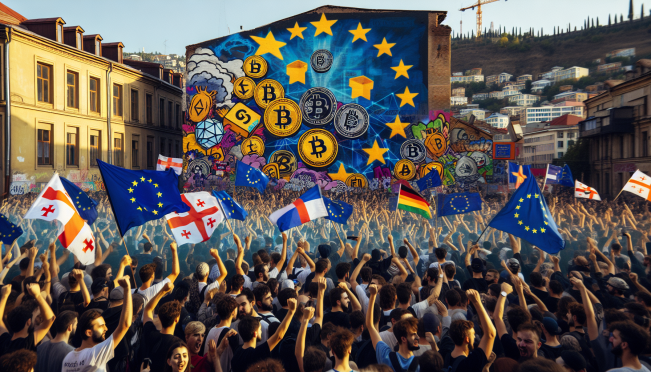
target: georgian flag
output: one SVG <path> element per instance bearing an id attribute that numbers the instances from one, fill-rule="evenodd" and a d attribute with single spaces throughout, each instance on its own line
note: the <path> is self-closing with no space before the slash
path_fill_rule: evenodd
<path id="1" fill-rule="evenodd" d="M 650 188 L 651 190 L 651 177 L 637 170 L 625 185 L 622 191 L 627 191 L 645 199 L 651 201 Z"/>
<path id="2" fill-rule="evenodd" d="M 67 249 L 76 256 L 81 263 L 85 265 L 93 264 L 95 257 L 95 249 L 96 243 L 90 227 L 81 217 L 77 211 L 71 198 L 64 187 L 57 172 L 51 179 L 41 192 L 23 218 L 30 219 L 39 219 L 49 221 L 56 220 L 60 222 L 58 226 L 58 237 L 63 247 Z"/>
<path id="3" fill-rule="evenodd" d="M 200 243 L 209 240 L 212 234 L 217 227 L 224 219 L 224 214 L 219 203 L 216 198 L 207 192 L 196 192 L 192 193 L 181 194 L 181 199 L 191 208 L 190 211 L 182 213 L 173 212 L 166 215 L 165 217 L 169 226 L 178 245 L 189 243 L 194 244 Z"/>
<path id="4" fill-rule="evenodd" d="M 173 158 L 164 156 L 159 154 L 156 170 L 159 171 L 164 171 L 168 169 L 173 169 L 176 174 L 179 175 L 181 174 L 183 165 L 183 158 Z"/>
<path id="5" fill-rule="evenodd" d="M 327 210 L 318 185 L 316 185 L 302 195 L 294 202 L 274 212 L 269 216 L 269 220 L 277 226 L 281 232 L 301 225 L 307 222 L 320 218 L 325 217 L 329 215 Z"/>
<path id="6" fill-rule="evenodd" d="M 577 180 L 575 180 L 575 197 L 580 198 L 586 198 L 599 201 L 601 200 L 599 195 L 595 189 L 588 186 L 582 183 Z"/>

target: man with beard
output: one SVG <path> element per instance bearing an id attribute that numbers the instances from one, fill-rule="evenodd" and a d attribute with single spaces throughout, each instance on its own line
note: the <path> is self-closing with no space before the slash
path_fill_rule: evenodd
<path id="1" fill-rule="evenodd" d="M 270 288 L 266 285 L 258 285 L 253 291 L 255 298 L 255 303 L 257 307 L 258 313 L 262 318 L 265 321 L 270 324 L 274 322 L 281 322 L 275 316 L 272 312 L 273 310 L 273 297 Z"/>
<path id="2" fill-rule="evenodd" d="M 32 296 L 38 305 L 34 305 L 33 301 L 26 302 L 24 299 L 21 305 L 11 310 L 7 316 L 6 323 L 0 318 L 0 355 L 7 354 L 17 350 L 25 349 L 33 351 L 36 351 L 36 347 L 47 334 L 55 319 L 54 314 L 44 298 L 41 295 L 40 288 L 38 283 L 32 283 L 26 286 L 27 295 Z M 5 306 L 11 290 L 12 285 L 7 285 L 2 288 L 0 296 L 0 314 L 4 314 Z M 36 325 L 35 320 L 39 315 L 42 320 L 40 324 Z"/>
<path id="3" fill-rule="evenodd" d="M 125 276 L 118 281 L 119 285 L 123 288 L 124 296 L 124 303 L 121 314 L 120 323 L 114 332 L 107 339 L 105 336 L 107 328 L 100 312 L 94 309 L 86 311 L 79 320 L 77 331 L 82 340 L 81 346 L 68 354 L 64 359 L 62 365 L 62 372 L 78 372 L 91 371 L 104 372 L 107 370 L 106 363 L 113 358 L 113 351 L 115 347 L 122 339 L 131 325 L 132 319 L 132 304 L 129 277 Z"/>
<path id="4" fill-rule="evenodd" d="M 254 266 L 254 275 L 256 279 L 252 284 L 252 288 L 255 289 L 258 285 L 262 284 L 266 284 L 270 277 L 269 274 L 269 268 L 268 264 L 264 263 L 262 263 Z"/>
<path id="5" fill-rule="evenodd" d="M 78 313 L 73 311 L 68 310 L 60 313 L 54 323 L 53 328 L 56 332 L 55 338 L 44 342 L 37 347 L 37 363 L 34 370 L 41 372 L 60 372 L 63 360 L 68 353 L 75 349 L 67 343 L 71 334 L 76 332 L 78 321 Z"/>
<path id="6" fill-rule="evenodd" d="M 352 311 L 356 311 L 361 310 L 361 305 L 354 295 L 347 286 L 345 282 L 340 282 L 337 287 L 330 292 L 330 301 L 332 308 L 330 312 L 325 314 L 323 320 L 324 323 L 331 322 L 336 326 L 344 327 L 349 330 L 351 328 L 349 314 L 352 301 Z"/>
<path id="7" fill-rule="evenodd" d="M 516 335 L 516 342 L 520 357 L 519 361 L 524 361 L 538 357 L 538 351 L 542 345 L 540 330 L 537 326 L 532 323 L 524 323 L 518 327 Z"/>
<path id="8" fill-rule="evenodd" d="M 610 369 L 609 372 L 649 372 L 648 368 L 641 364 L 638 355 L 643 354 L 646 350 L 649 339 L 648 333 L 641 327 L 630 321 L 615 322 L 609 327 L 611 332 L 610 341 L 613 344 L 612 353 L 621 360 L 622 367 Z"/>
<path id="9" fill-rule="evenodd" d="M 255 298 L 253 293 L 251 290 L 244 288 L 241 294 L 236 297 L 236 301 L 238 305 L 237 321 L 232 324 L 232 328 L 239 332 L 238 327 L 241 320 L 246 316 L 250 316 L 259 320 L 260 322 L 261 329 L 258 341 L 258 346 L 267 340 L 269 323 L 263 320 L 253 307 Z M 240 344 L 245 343 L 240 334 Z"/>

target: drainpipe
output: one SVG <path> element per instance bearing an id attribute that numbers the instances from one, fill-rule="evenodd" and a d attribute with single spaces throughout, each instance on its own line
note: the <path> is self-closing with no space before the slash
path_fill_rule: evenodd
<path id="1" fill-rule="evenodd" d="M 5 119 L 5 147 L 6 151 L 5 158 L 5 182 L 3 198 L 9 195 L 10 182 L 11 176 L 11 115 L 10 83 L 9 66 L 9 44 L 11 36 L 11 29 L 5 26 L 6 37 L 4 45 L 4 49 L 5 69 L 4 73 L 5 79 L 5 100 L 6 104 Z"/>
<path id="2" fill-rule="evenodd" d="M 111 122 L 112 108 L 111 103 L 112 105 L 111 82 L 111 73 L 113 68 L 113 64 L 111 61 L 109 64 L 109 68 L 107 71 L 106 85 L 107 87 L 107 116 L 108 146 L 107 159 L 109 164 L 113 164 L 112 161 L 112 135 Z"/>

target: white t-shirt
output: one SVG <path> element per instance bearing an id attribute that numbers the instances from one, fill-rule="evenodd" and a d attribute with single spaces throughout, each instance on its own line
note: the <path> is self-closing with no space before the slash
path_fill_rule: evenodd
<path id="1" fill-rule="evenodd" d="M 268 272 L 269 278 L 276 278 L 278 275 L 278 269 L 279 268 L 275 267 L 270 271 Z"/>
<path id="2" fill-rule="evenodd" d="M 369 303 L 369 299 L 367 295 L 366 294 L 366 289 L 368 285 L 360 284 L 361 285 L 357 285 L 355 289 L 355 293 L 362 307 L 362 310 L 364 314 L 366 314 L 368 309 Z"/>
<path id="3" fill-rule="evenodd" d="M 243 275 L 244 281 L 243 288 L 247 288 L 252 290 L 252 284 L 251 280 L 248 275 Z"/>
<path id="4" fill-rule="evenodd" d="M 421 319 L 424 315 L 429 306 L 427 299 L 422 301 L 417 303 L 411 306 L 413 310 L 414 310 L 416 314 L 418 319 Z"/>
<path id="5" fill-rule="evenodd" d="M 388 330 L 386 331 L 380 332 L 380 336 L 383 342 L 385 342 L 390 348 L 393 352 L 395 346 L 397 345 L 397 340 L 393 332 L 389 332 Z"/>
<path id="6" fill-rule="evenodd" d="M 79 351 L 74 350 L 66 355 L 62 364 L 62 372 L 106 372 L 107 368 L 106 363 L 112 359 L 114 355 L 114 347 L 113 338 L 111 334 L 107 339 L 96 346 Z"/>
<path id="7" fill-rule="evenodd" d="M 171 281 L 167 278 L 156 284 L 151 286 L 145 290 L 141 290 L 140 288 L 137 289 L 137 293 L 141 295 L 145 298 L 145 303 L 144 301 L 143 307 L 165 286 L 165 284 L 170 282 Z M 132 294 L 136 293 L 136 289 L 131 289 Z"/>
<path id="8" fill-rule="evenodd" d="M 309 266 L 308 266 L 305 268 L 298 274 L 297 279 L 301 284 L 303 286 L 305 283 L 307 278 L 312 271 L 311 270 Z"/>
<path id="9" fill-rule="evenodd" d="M 209 341 L 214 340 L 217 344 L 222 333 L 223 332 L 228 332 L 226 327 L 213 327 L 209 332 L 204 343 L 204 355 L 209 355 Z M 233 347 L 237 347 L 229 345 L 220 357 L 220 363 L 224 371 L 230 371 L 231 367 L 231 362 L 233 355 Z"/>

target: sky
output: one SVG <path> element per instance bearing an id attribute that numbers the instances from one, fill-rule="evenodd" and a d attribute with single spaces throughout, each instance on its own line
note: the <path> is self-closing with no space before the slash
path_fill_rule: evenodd
<path id="1" fill-rule="evenodd" d="M 105 42 L 122 42 L 127 52 L 141 51 L 174 54 L 185 54 L 185 46 L 238 32 L 241 26 L 244 30 L 251 29 L 325 5 L 334 5 L 378 9 L 395 9 L 400 6 L 407 10 L 435 10 L 449 12 L 444 23 L 450 26 L 457 34 L 462 20 L 464 33 L 476 28 L 476 12 L 471 10 L 459 11 L 462 7 L 473 5 L 477 0 L 371 0 L 330 0 L 326 1 L 306 0 L 284 0 L 277 2 L 266 0 L 205 0 L 183 1 L 161 0 L 114 0 L 101 2 L 97 0 L 0 0 L 6 5 L 29 19 L 39 18 L 62 17 L 68 26 L 81 25 L 87 34 L 101 34 Z M 629 0 L 501 0 L 483 7 L 483 28 L 489 28 L 492 21 L 496 29 L 501 25 L 510 31 L 512 27 L 542 29 L 547 33 L 553 33 L 553 26 L 580 28 L 587 17 L 599 18 L 600 24 L 607 23 L 609 14 L 624 14 L 624 18 L 628 16 Z M 640 16 L 641 6 L 643 3 L 647 17 L 651 8 L 651 0 L 634 0 L 635 19 Z"/>

